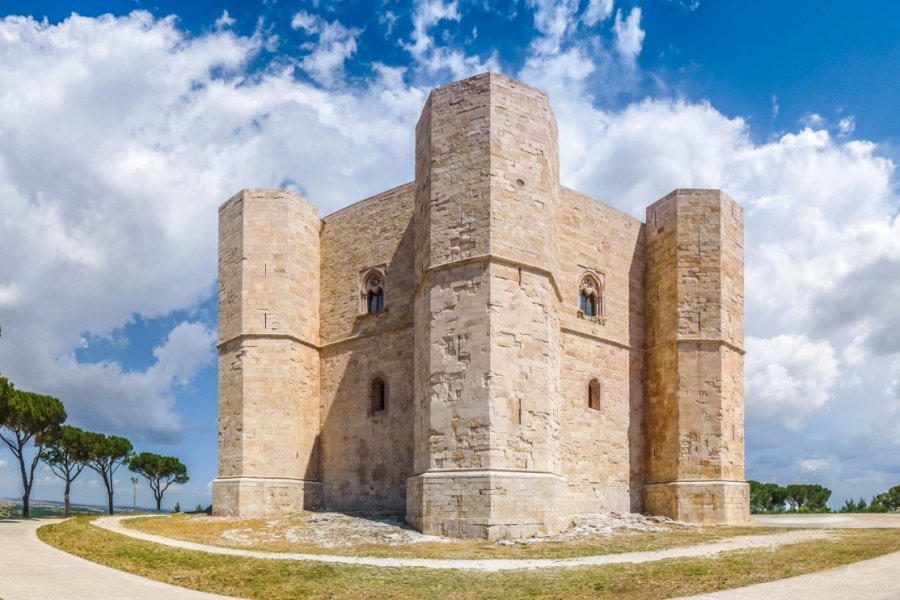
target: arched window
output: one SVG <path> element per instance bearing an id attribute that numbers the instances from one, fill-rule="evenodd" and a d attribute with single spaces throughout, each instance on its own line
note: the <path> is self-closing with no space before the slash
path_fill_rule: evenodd
<path id="1" fill-rule="evenodd" d="M 600 411 L 602 387 L 597 377 L 590 380 L 588 387 L 588 408 Z"/>
<path id="2" fill-rule="evenodd" d="M 380 312 L 385 309 L 384 277 L 381 271 L 377 270 L 372 270 L 366 277 L 364 283 L 364 290 L 366 306 L 366 312 L 371 314 Z"/>
<path id="3" fill-rule="evenodd" d="M 589 318 L 601 317 L 603 315 L 602 294 L 602 287 L 596 278 L 591 274 L 583 276 L 580 287 L 580 302 L 579 309 L 582 316 Z"/>
<path id="4" fill-rule="evenodd" d="M 387 408 L 388 395 L 387 397 L 387 387 L 385 381 L 379 376 L 373 379 L 370 386 L 370 397 L 371 413 L 374 414 L 385 411 Z"/>

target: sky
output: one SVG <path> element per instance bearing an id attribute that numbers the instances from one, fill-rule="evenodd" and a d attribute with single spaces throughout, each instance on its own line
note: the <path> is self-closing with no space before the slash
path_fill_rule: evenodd
<path id="1" fill-rule="evenodd" d="M 414 124 L 430 89 L 489 69 L 547 90 L 560 128 L 561 182 L 643 220 L 645 207 L 677 187 L 722 188 L 745 208 L 746 314 L 746 471 L 751 480 L 824 484 L 833 490 L 832 506 L 900 484 L 900 194 L 896 167 L 900 154 L 900 4 L 893 2 L 715 2 L 708 0 L 312 1 L 151 2 L 0 0 L 0 371 L 20 388 L 58 396 L 65 404 L 71 425 L 129 437 L 137 450 L 176 455 L 188 466 L 191 482 L 167 492 L 163 507 L 209 504 L 216 467 L 216 313 L 217 207 L 242 187 L 287 187 L 312 200 L 322 215 L 414 178 Z M 11 453 L 0 451 L 0 497 L 20 496 L 21 482 Z M 74 502 L 103 502 L 104 490 L 96 476 L 85 472 L 72 490 Z M 60 499 L 62 484 L 46 470 L 38 472 L 33 498 Z M 128 471 L 117 473 L 117 500 L 126 505 L 132 497 Z M 137 504 L 153 504 L 147 485 L 140 485 Z"/>

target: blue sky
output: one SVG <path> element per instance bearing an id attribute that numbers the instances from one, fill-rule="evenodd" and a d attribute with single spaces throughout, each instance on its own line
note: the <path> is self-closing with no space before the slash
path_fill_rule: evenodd
<path id="1" fill-rule="evenodd" d="M 165 505 L 208 503 L 216 458 L 216 207 L 241 187 L 288 186 L 311 198 L 323 214 L 413 178 L 413 125 L 430 88 L 485 70 L 496 70 L 549 92 L 560 128 L 563 183 L 643 219 L 643 208 L 675 187 L 722 187 L 745 207 L 747 278 L 747 476 L 761 480 L 821 482 L 834 490 L 833 506 L 851 496 L 870 495 L 900 483 L 900 196 L 895 165 L 900 157 L 900 4 L 889 2 L 760 2 L 664 0 L 333 2 L 45 2 L 6 0 L 0 4 L 0 255 L 0 371 L 22 387 L 56 395 L 66 403 L 73 425 L 129 436 L 138 449 L 178 455 L 187 463 L 193 481 L 167 495 Z M 0 497 L 20 494 L 11 454 L 0 454 Z M 86 473 L 73 493 L 75 501 L 102 501 L 102 485 Z M 61 487 L 46 472 L 39 475 L 34 496 L 59 497 Z M 122 473 L 118 497 L 129 500 L 128 473 Z M 143 486 L 138 500 L 150 505 L 150 492 Z"/>

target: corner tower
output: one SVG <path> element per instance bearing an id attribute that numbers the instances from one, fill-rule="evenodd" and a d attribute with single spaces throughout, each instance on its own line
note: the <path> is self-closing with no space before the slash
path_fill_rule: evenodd
<path id="1" fill-rule="evenodd" d="M 646 230 L 647 264 L 646 292 L 647 328 L 647 422 L 648 460 L 645 492 L 645 508 L 648 512 L 690 522 L 707 523 L 740 523 L 749 519 L 749 489 L 744 480 L 743 343 L 743 217 L 741 207 L 719 190 L 678 189 L 647 208 Z"/>
<path id="2" fill-rule="evenodd" d="M 321 505 L 322 492 L 317 469 L 317 440 L 319 429 L 319 221 L 315 207 L 289 191 L 252 189 L 238 193 L 219 208 L 219 456 L 218 477 L 213 483 L 213 506 L 216 515 L 240 516 L 290 512 Z"/>
<path id="3" fill-rule="evenodd" d="M 418 284 L 415 294 L 415 392 L 414 469 L 407 486 L 407 520 L 423 532 L 461 537 L 499 538 L 560 530 L 565 512 L 566 482 L 560 475 L 559 422 L 560 381 L 559 294 L 555 280 L 558 251 L 559 190 L 557 128 L 546 94 L 529 86 L 489 73 L 438 88 L 429 97 L 416 128 L 415 269 Z"/>

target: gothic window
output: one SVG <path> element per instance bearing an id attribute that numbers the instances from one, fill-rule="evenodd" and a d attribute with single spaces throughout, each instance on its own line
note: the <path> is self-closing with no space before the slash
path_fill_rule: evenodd
<path id="1" fill-rule="evenodd" d="M 373 269 L 364 277 L 363 293 L 365 304 L 365 308 L 364 312 L 371 314 L 380 312 L 385 309 L 385 281 L 383 272 L 379 269 Z"/>
<path id="2" fill-rule="evenodd" d="M 599 381 L 596 377 L 590 380 L 588 387 L 588 408 L 600 411 L 601 395 L 602 388 Z"/>
<path id="3" fill-rule="evenodd" d="M 586 318 L 594 320 L 600 320 L 604 316 L 603 297 L 603 289 L 597 278 L 592 274 L 583 275 L 580 287 L 580 294 L 579 315 Z"/>
<path id="4" fill-rule="evenodd" d="M 379 376 L 372 380 L 370 388 L 370 397 L 371 413 L 376 414 L 385 411 L 387 407 L 387 403 L 388 399 L 387 394 L 387 387 L 385 381 Z"/>

